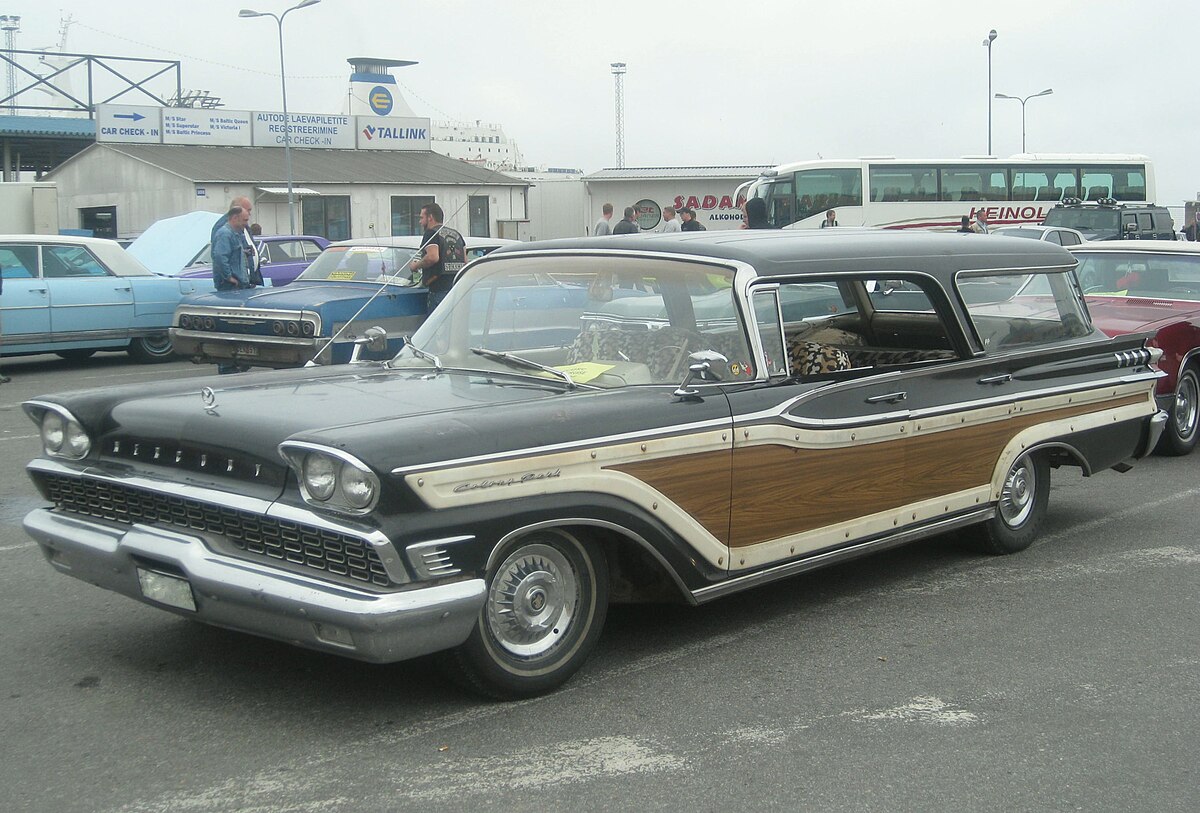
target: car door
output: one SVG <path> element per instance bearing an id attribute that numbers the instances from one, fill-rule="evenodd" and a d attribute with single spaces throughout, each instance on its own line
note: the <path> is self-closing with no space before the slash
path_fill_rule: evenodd
<path id="1" fill-rule="evenodd" d="M 829 279 L 794 280 L 755 288 L 753 296 L 759 340 L 769 379 L 729 391 L 734 421 L 733 490 L 730 542 L 734 567 L 755 567 L 847 543 L 892 527 L 889 512 L 912 501 L 912 484 L 907 475 L 911 407 L 923 396 L 915 381 L 928 363 L 916 356 L 939 354 L 934 348 L 914 349 L 913 363 L 905 363 L 898 350 L 867 347 L 867 286 L 883 291 L 885 279 Z M 802 345 L 828 358 L 828 369 L 806 375 L 797 368 L 797 348 Z M 819 302 L 823 311 L 796 323 L 796 302 Z M 841 302 L 832 305 L 816 294 L 833 284 L 841 289 Z M 772 325 L 773 300 L 781 302 L 783 332 Z M 958 357 L 954 351 L 943 349 L 941 362 Z M 873 351 L 886 361 L 873 365 L 867 360 Z"/>
<path id="2" fill-rule="evenodd" d="M 61 244 L 41 246 L 43 278 L 49 292 L 51 328 L 57 341 L 77 341 L 91 338 L 116 339 L 127 337 L 134 314 L 134 297 L 130 279 L 114 276 L 85 246 Z"/>
<path id="3" fill-rule="evenodd" d="M 0 272 L 3 276 L 3 287 L 0 293 L 0 331 L 9 350 L 14 344 L 47 341 L 50 333 L 50 303 L 47 285 L 41 277 L 38 246 L 29 244 L 7 243 L 0 245 Z"/>

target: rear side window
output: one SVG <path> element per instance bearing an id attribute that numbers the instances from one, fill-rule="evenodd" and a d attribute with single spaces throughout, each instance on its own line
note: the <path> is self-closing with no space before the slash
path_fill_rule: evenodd
<path id="1" fill-rule="evenodd" d="M 996 352 L 1086 336 L 1092 332 L 1074 279 L 1067 270 L 1026 274 L 973 274 L 960 276 L 958 282 L 959 291 L 980 341 L 985 349 Z"/>
<path id="2" fill-rule="evenodd" d="M 0 245 L 0 273 L 3 279 L 34 278 L 38 276 L 38 247 L 30 245 Z"/>

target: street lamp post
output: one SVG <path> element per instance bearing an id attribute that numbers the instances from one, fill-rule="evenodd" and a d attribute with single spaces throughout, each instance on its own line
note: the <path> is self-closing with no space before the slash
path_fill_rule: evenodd
<path id="1" fill-rule="evenodd" d="M 272 17 L 277 23 L 278 28 L 281 80 L 281 91 L 284 122 L 284 141 L 290 234 L 296 234 L 292 163 L 290 149 L 290 120 L 288 112 L 286 96 L 286 78 L 284 56 L 283 23 L 288 13 L 317 4 L 321 0 L 302 0 L 298 4 L 287 9 L 280 14 L 243 9 L 239 11 L 239 17 L 245 18 L 267 16 Z"/>
<path id="2" fill-rule="evenodd" d="M 992 153 L 992 63 L 991 59 L 992 55 L 992 44 L 998 35 L 996 30 L 992 28 L 981 44 L 987 48 L 988 74 L 988 128 L 987 153 L 990 157 Z"/>
<path id="3" fill-rule="evenodd" d="M 1026 117 L 1025 105 L 1029 99 L 1044 96 L 1050 95 L 1054 92 L 1050 87 L 1040 92 L 1023 97 L 1012 96 L 1000 93 L 994 94 L 994 98 L 1001 99 L 1006 99 L 1019 101 L 1021 105 L 1022 137 L 1022 145 L 1021 152 L 1026 153 Z"/>

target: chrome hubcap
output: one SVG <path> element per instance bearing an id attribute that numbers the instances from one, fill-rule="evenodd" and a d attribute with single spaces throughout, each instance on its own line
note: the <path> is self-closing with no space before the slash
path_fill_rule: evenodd
<path id="1" fill-rule="evenodd" d="M 1186 439 L 1190 437 L 1196 429 L 1197 419 L 1197 381 L 1192 375 L 1186 375 L 1181 380 L 1176 395 L 1173 416 L 1179 437 Z"/>
<path id="2" fill-rule="evenodd" d="M 1026 520 L 1032 511 L 1036 486 L 1035 473 L 1030 459 L 1023 455 L 1014 465 L 1006 478 L 1000 497 L 999 508 L 1003 521 L 1010 527 L 1017 527 Z"/>
<path id="3" fill-rule="evenodd" d="M 490 586 L 486 613 L 489 629 L 499 645 L 510 654 L 522 657 L 535 657 L 552 649 L 569 630 L 577 610 L 579 598 L 578 576 L 570 561 L 557 549 L 548 545 L 534 544 L 518 548 L 501 564 Z"/>

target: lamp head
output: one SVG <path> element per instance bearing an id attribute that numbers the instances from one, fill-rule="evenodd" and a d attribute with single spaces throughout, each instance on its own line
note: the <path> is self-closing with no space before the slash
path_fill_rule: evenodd
<path id="1" fill-rule="evenodd" d="M 317 4 L 322 0 L 303 0 L 294 8 L 299 9 L 305 8 Z"/>
<path id="2" fill-rule="evenodd" d="M 989 43 L 997 38 L 998 35 L 996 29 L 989 30 L 988 39 Z"/>
<path id="3" fill-rule="evenodd" d="M 241 18 L 248 18 L 253 17 L 264 16 L 263 12 L 259 12 L 248 9 L 243 9 L 239 11 L 238 16 Z"/>

